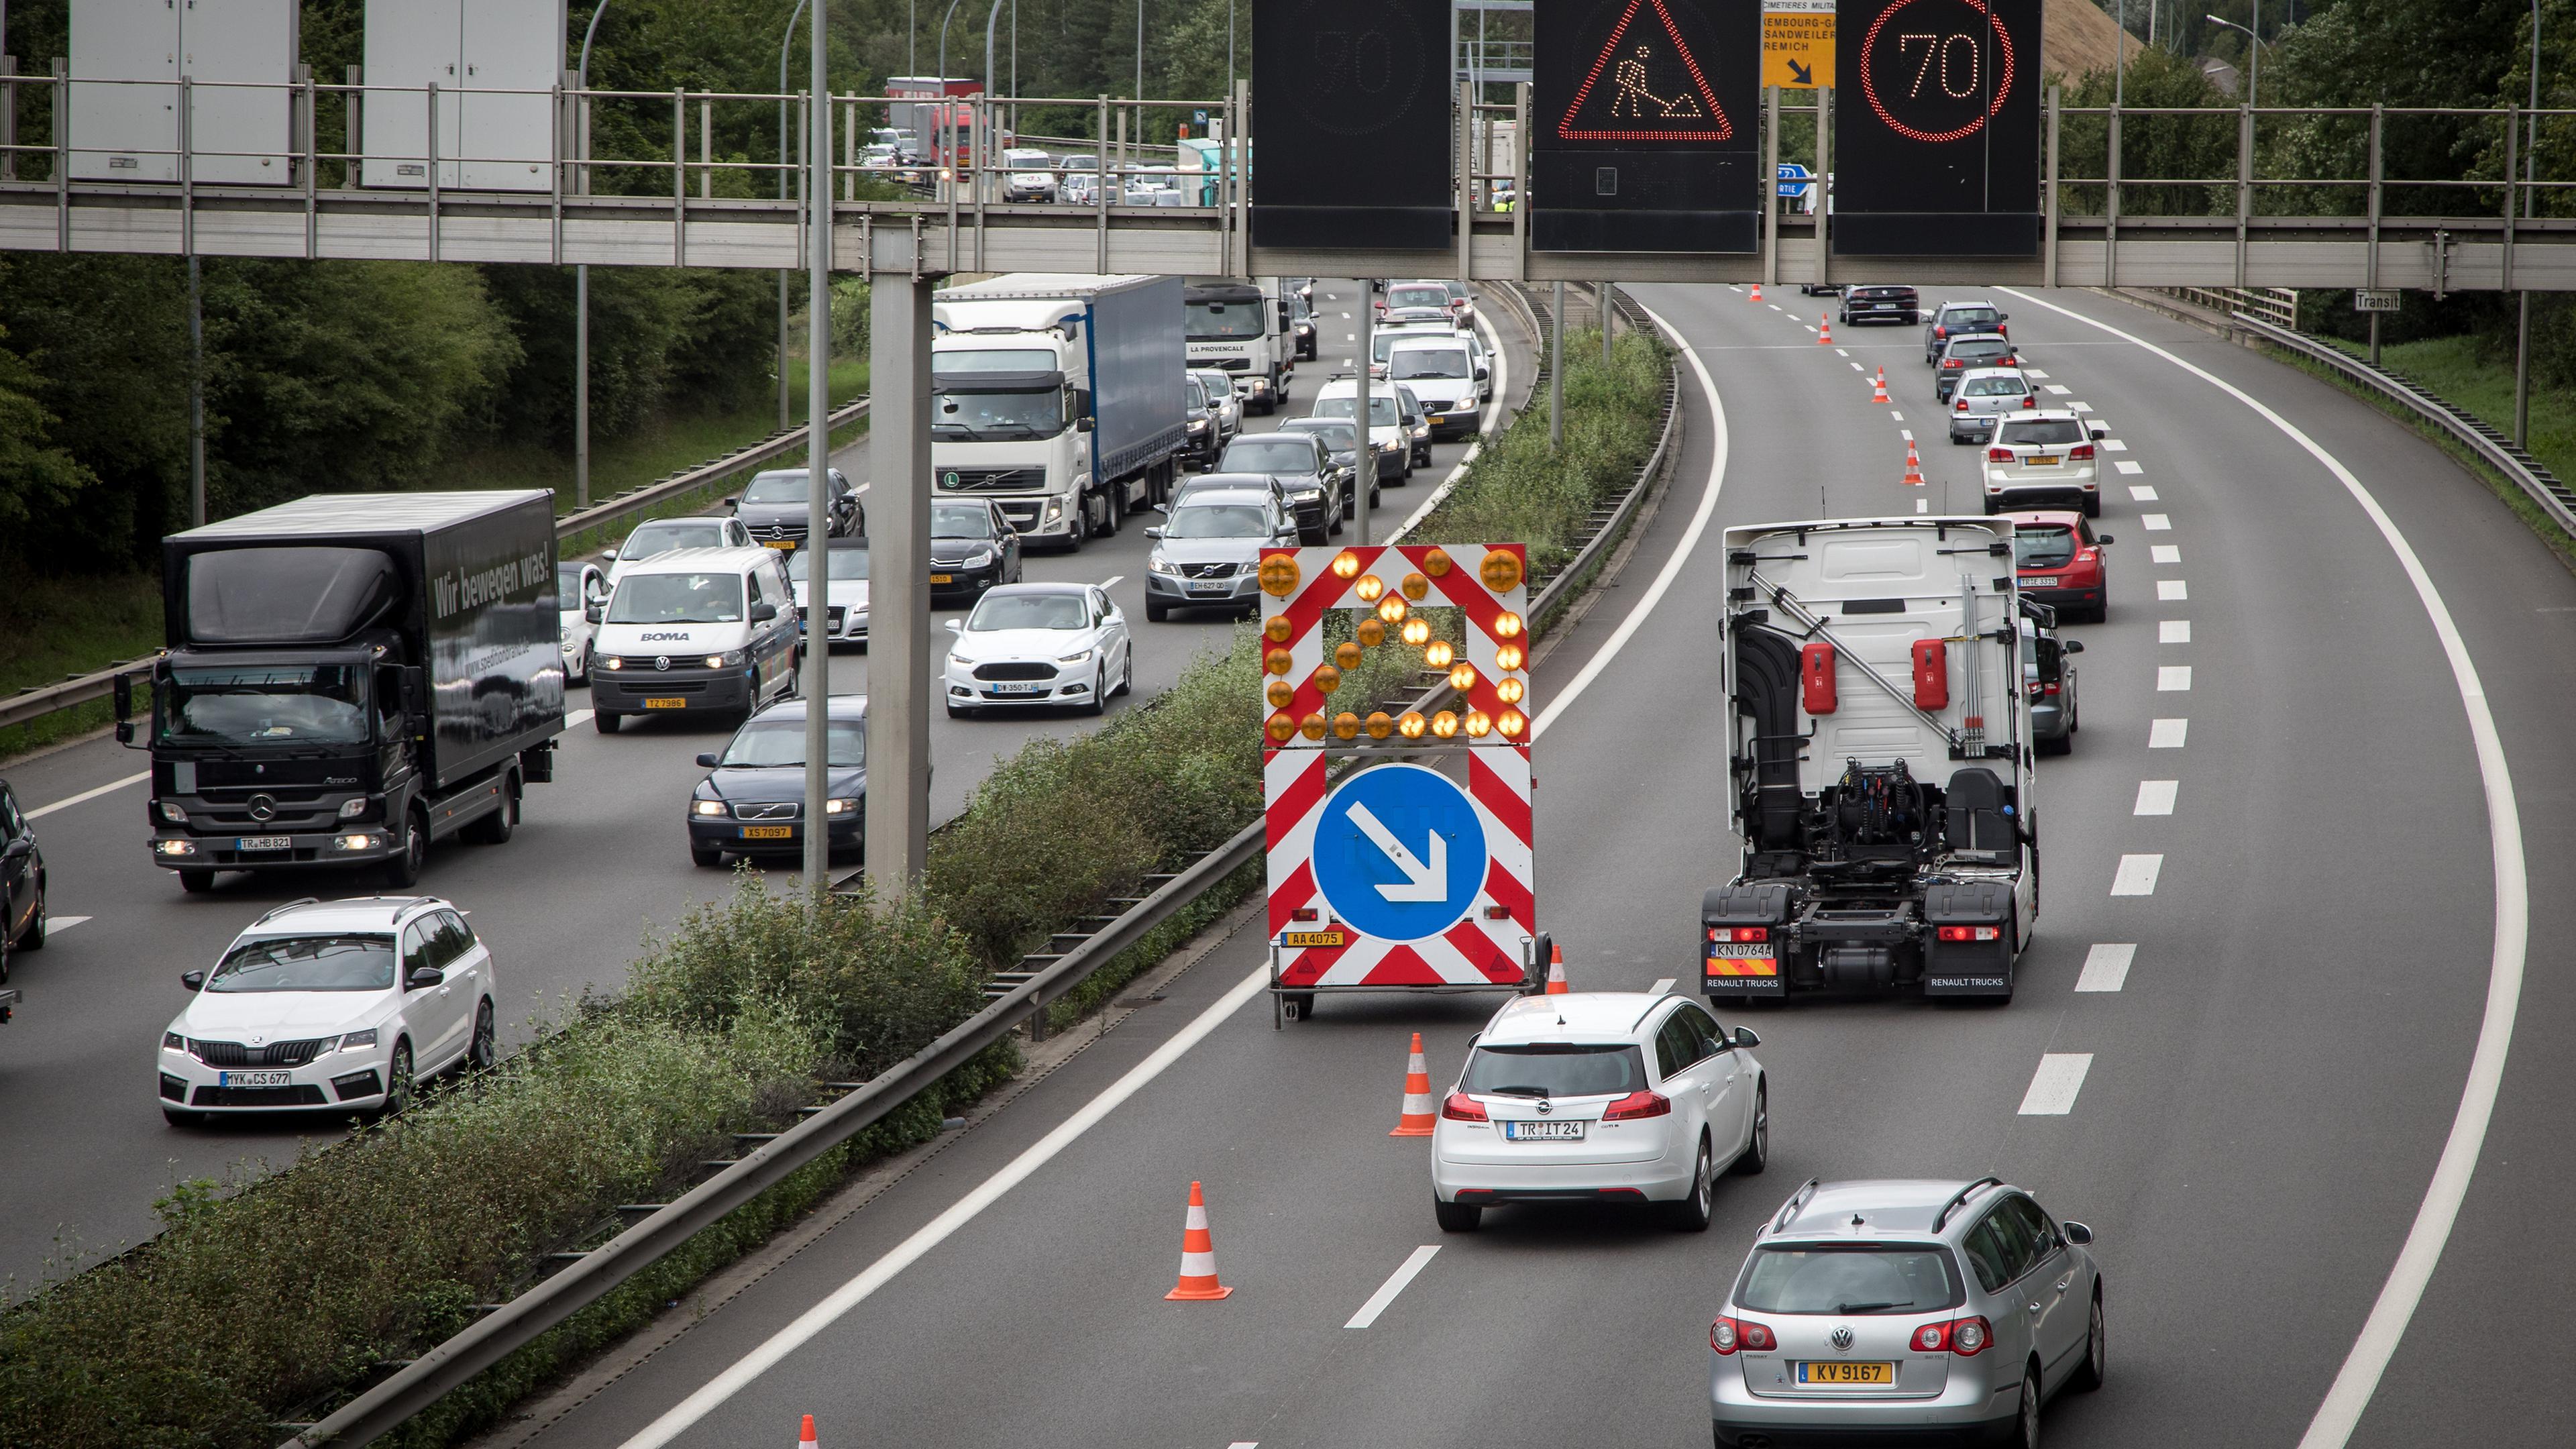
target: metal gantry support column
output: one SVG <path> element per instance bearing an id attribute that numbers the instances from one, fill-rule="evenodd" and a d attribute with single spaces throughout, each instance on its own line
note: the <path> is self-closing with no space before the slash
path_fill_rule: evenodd
<path id="1" fill-rule="evenodd" d="M 1373 511 L 1370 496 L 1376 481 L 1376 452 L 1372 435 L 1373 401 L 1372 373 L 1374 301 L 1370 278 L 1355 279 L 1358 288 L 1355 420 L 1359 454 L 1366 458 L 1369 471 L 1367 478 L 1354 485 L 1355 516 L 1352 521 L 1356 543 L 1366 545 L 1372 541 Z M 1398 445 L 1409 451 L 1410 441 L 1401 425 L 1399 409 Z"/>
<path id="2" fill-rule="evenodd" d="M 2062 85 L 2052 84 L 2046 89 L 2044 185 L 2044 228 L 2043 285 L 2052 289 L 2059 285 L 2059 248 L 2057 223 L 2061 208 L 2060 139 Z"/>
<path id="3" fill-rule="evenodd" d="M 827 621 L 830 427 L 829 384 L 829 312 L 834 210 L 832 180 L 832 114 L 826 76 L 827 54 L 818 2 L 810 71 L 808 211 L 808 498 L 805 548 L 808 557 L 809 601 L 806 657 L 801 661 L 799 683 L 806 705 L 802 881 L 810 897 L 830 889 L 828 828 L 830 647 L 823 625 Z M 917 692 L 920 681 L 917 673 L 908 680 Z"/>
<path id="4" fill-rule="evenodd" d="M 1763 255 L 1761 282 L 1775 287 L 1778 283 L 1778 241 L 1777 234 L 1779 203 L 1777 180 L 1781 115 L 1781 94 L 1778 86 L 1767 86 L 1764 90 L 1765 115 L 1761 188 L 1763 195 Z"/>
<path id="5" fill-rule="evenodd" d="M 1814 182 L 1816 201 L 1814 234 L 1816 249 L 1814 277 L 1819 284 L 1830 281 L 1829 244 L 1830 215 L 1832 203 L 1830 141 L 1830 120 L 1832 108 L 1832 87 L 1818 87 L 1814 93 L 1816 109 L 1816 154 Z"/>
<path id="6" fill-rule="evenodd" d="M 928 577 L 931 459 L 931 279 L 917 270 L 918 230 L 872 228 L 869 266 L 871 386 L 868 515 L 872 576 L 867 740 L 868 782 L 864 829 L 867 878 L 882 897 L 912 890 L 925 868 L 929 805 L 929 696 L 933 665 Z"/>
<path id="7" fill-rule="evenodd" d="M 1552 313 L 1549 324 L 1549 420 L 1551 452 L 1561 451 L 1563 439 L 1563 378 L 1564 366 L 1563 345 L 1566 304 L 1565 282 L 1558 280 L 1553 285 Z"/>

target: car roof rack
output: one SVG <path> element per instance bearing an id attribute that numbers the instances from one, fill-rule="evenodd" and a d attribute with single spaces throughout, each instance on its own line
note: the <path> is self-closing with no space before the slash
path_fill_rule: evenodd
<path id="1" fill-rule="evenodd" d="M 265 912 L 252 923 L 255 926 L 266 922 L 275 916 L 307 906 L 320 904 L 319 897 L 305 896 L 276 906 Z"/>
<path id="2" fill-rule="evenodd" d="M 1974 1180 L 1962 1188 L 1945 1203 L 1933 1220 L 1931 1230 L 1936 1233 L 1941 1232 L 1952 1213 L 1983 1188 L 1989 1186 L 2000 1188 L 2004 1185 L 1999 1177 L 1988 1175 Z"/>
<path id="3" fill-rule="evenodd" d="M 1771 1232 L 1782 1231 L 1812 1197 L 1820 1187 L 1820 1179 L 1810 1178 L 1784 1204 L 1772 1221 Z"/>

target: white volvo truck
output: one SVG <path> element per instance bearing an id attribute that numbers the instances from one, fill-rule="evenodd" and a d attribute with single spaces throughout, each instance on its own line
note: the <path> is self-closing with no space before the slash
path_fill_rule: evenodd
<path id="1" fill-rule="evenodd" d="M 1731 1004 L 1815 991 L 1886 992 L 2009 1000 L 2037 912 L 2039 844 L 2029 709 L 2020 660 L 2012 524 L 2000 518 L 1925 517 L 1758 525 L 1726 530 L 1724 653 L 1732 814 L 1742 845 L 1739 874 L 1704 894 L 1697 939 L 1710 1001 Z"/>
<path id="2" fill-rule="evenodd" d="M 1177 277 L 1011 274 L 939 291 L 934 298 L 932 461 L 936 496 L 990 498 L 1029 542 L 1078 548 L 1088 537 L 1113 535 L 1127 514 L 1161 503 L 1169 496 L 1186 442 L 1182 285 Z"/>

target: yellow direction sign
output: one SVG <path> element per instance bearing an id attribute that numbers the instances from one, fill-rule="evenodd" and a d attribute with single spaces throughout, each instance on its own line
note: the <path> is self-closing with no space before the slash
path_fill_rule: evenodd
<path id="1" fill-rule="evenodd" d="M 1791 88 L 1829 87 L 1835 84 L 1835 0 L 1763 0 L 1763 85 Z"/>

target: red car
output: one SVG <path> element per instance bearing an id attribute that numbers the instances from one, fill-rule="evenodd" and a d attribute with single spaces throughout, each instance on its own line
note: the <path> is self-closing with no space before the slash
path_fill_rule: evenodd
<path id="1" fill-rule="evenodd" d="M 2014 524 L 2018 588 L 2023 595 L 2057 609 L 2061 620 L 2103 622 L 2107 617 L 2107 573 L 2103 550 L 2114 542 L 2109 535 L 2095 535 L 2084 515 L 2078 510 L 2009 511 L 2000 515 Z"/>

